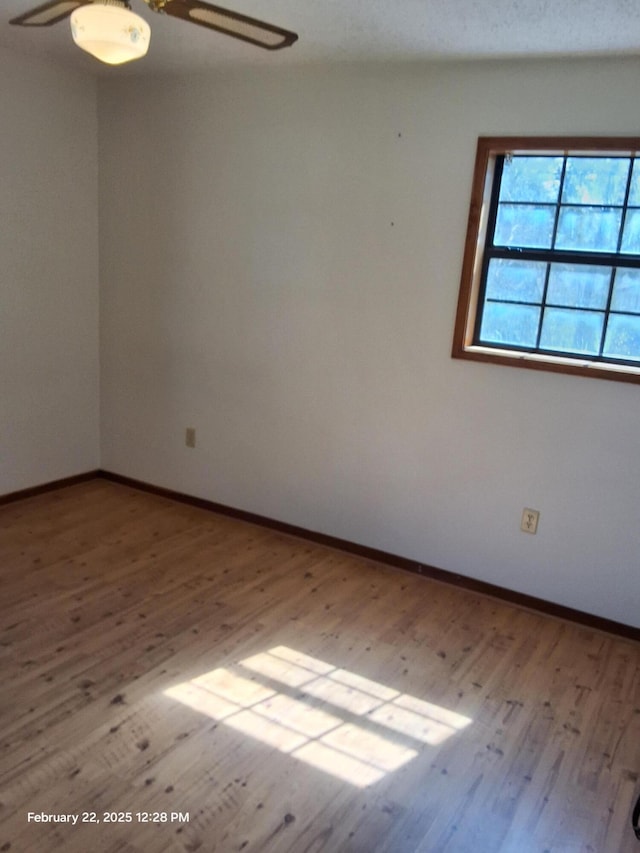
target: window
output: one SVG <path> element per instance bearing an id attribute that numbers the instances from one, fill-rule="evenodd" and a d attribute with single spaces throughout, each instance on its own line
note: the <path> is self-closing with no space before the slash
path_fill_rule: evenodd
<path id="1" fill-rule="evenodd" d="M 478 145 L 453 351 L 453 356 L 535 368 L 640 382 L 640 139 L 548 139 L 480 138 Z"/>

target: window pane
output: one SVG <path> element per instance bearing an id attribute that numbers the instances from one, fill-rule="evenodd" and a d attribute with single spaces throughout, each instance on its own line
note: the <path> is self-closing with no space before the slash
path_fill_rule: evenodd
<path id="1" fill-rule="evenodd" d="M 633 317 L 622 315 L 611 315 L 608 324 L 603 354 L 607 356 L 628 360 L 640 361 L 640 317 Z"/>
<path id="2" fill-rule="evenodd" d="M 556 305 L 580 308 L 606 308 L 612 271 L 611 267 L 574 264 L 552 264 L 549 279 L 546 302 Z"/>
<path id="3" fill-rule="evenodd" d="M 544 314 L 540 344 L 541 348 L 545 349 L 583 354 L 597 355 L 599 351 L 604 315 L 599 313 L 587 311 L 547 308 Z"/>
<path id="4" fill-rule="evenodd" d="M 609 208 L 575 207 L 562 207 L 560 213 L 555 248 L 567 250 L 576 250 L 602 252 L 616 252 L 622 213 L 623 211 Z"/>
<path id="5" fill-rule="evenodd" d="M 612 310 L 640 313 L 640 270 L 636 269 L 617 269 L 616 274 L 611 307 Z"/>
<path id="6" fill-rule="evenodd" d="M 638 137 L 512 137 L 479 137 L 452 355 L 580 374 L 586 364 L 594 369 L 585 374 L 640 383 L 640 141 Z"/>
<path id="7" fill-rule="evenodd" d="M 640 206 L 640 158 L 636 158 L 634 161 L 628 204 L 634 206 Z"/>
<path id="8" fill-rule="evenodd" d="M 640 254 L 640 210 L 636 209 L 628 209 L 625 221 L 621 250 L 624 253 Z"/>
<path id="9" fill-rule="evenodd" d="M 511 160 L 505 159 L 503 168 L 500 192 L 500 201 L 547 202 L 556 204 L 558 195 L 563 157 L 525 156 L 514 156 Z"/>
<path id="10" fill-rule="evenodd" d="M 484 309 L 480 335 L 482 343 L 520 346 L 528 348 L 535 347 L 536 342 L 540 308 L 533 306 L 525 306 L 516 304 L 487 302 Z"/>
<path id="11" fill-rule="evenodd" d="M 630 163 L 629 158 L 612 158 L 568 157 L 564 182 L 562 200 L 564 204 L 611 205 L 622 205 L 624 201 Z"/>
<path id="12" fill-rule="evenodd" d="M 507 259 L 491 259 L 487 275 L 486 298 L 511 301 L 540 302 L 543 294 L 547 264 L 543 262 L 522 261 Z"/>
<path id="13" fill-rule="evenodd" d="M 551 206 L 520 204 L 499 204 L 493 245 L 538 248 L 550 248 L 551 244 L 555 214 L 555 208 Z"/>

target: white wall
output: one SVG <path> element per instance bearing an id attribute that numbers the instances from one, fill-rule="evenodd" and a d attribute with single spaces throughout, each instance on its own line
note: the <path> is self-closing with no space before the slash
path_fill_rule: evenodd
<path id="1" fill-rule="evenodd" d="M 481 134 L 638 134 L 640 64 L 637 60 L 587 61 L 288 69 L 185 78 L 100 83 L 100 186 L 103 468 L 381 549 L 616 620 L 640 626 L 640 394 L 638 386 L 458 361 L 450 356 L 476 139 Z M 542 512 L 537 537 L 518 531 L 524 505 Z M 197 428 L 197 449 L 184 448 L 184 427 Z"/>
<path id="2" fill-rule="evenodd" d="M 0 60 L 0 495 L 99 467 L 97 147 L 97 96 L 95 82 L 1 49 Z"/>

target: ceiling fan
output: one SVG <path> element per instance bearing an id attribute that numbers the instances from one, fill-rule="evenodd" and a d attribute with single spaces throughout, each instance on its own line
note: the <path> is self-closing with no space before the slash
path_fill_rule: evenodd
<path id="1" fill-rule="evenodd" d="M 70 17 L 73 40 L 80 47 L 107 64 L 119 64 L 144 56 L 148 50 L 150 29 L 146 21 L 131 11 L 129 0 L 51 0 L 11 20 L 10 24 L 28 27 L 50 26 Z M 296 33 L 230 10 L 199 0 L 143 0 L 151 10 L 190 22 L 270 50 L 276 50 L 293 44 L 298 38 Z"/>

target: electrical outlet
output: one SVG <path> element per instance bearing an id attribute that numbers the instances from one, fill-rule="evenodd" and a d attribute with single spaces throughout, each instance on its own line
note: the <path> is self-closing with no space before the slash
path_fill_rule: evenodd
<path id="1" fill-rule="evenodd" d="M 540 513 L 536 510 L 528 508 L 525 508 L 522 513 L 521 526 L 521 531 L 533 534 L 537 533 L 538 522 Z"/>
<path id="2" fill-rule="evenodd" d="M 185 445 L 190 448 L 195 448 L 196 444 L 196 433 L 195 428 L 186 428 L 185 441 Z"/>

